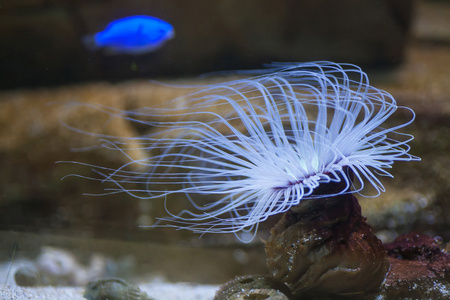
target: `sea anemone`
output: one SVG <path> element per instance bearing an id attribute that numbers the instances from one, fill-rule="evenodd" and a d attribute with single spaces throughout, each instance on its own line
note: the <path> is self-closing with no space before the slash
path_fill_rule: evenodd
<path id="1" fill-rule="evenodd" d="M 302 200 L 324 198 L 349 193 L 361 193 L 371 187 L 374 192 L 369 196 L 376 196 L 385 190 L 378 176 L 393 176 L 387 171 L 395 161 L 420 160 L 409 154 L 408 142 L 414 137 L 396 131 L 414 121 L 414 114 L 411 109 L 402 107 L 412 115 L 408 120 L 390 127 L 383 127 L 383 123 L 399 109 L 395 100 L 389 93 L 369 85 L 367 74 L 355 65 L 326 62 L 275 64 L 262 71 L 253 73 L 252 77 L 199 87 L 196 91 L 167 103 L 167 108 L 144 108 L 123 113 L 114 109 L 98 108 L 112 115 L 126 118 L 130 121 L 152 126 L 154 132 L 137 138 L 108 139 L 105 146 L 125 152 L 134 146 L 150 152 L 149 158 L 130 159 L 129 163 L 116 170 L 100 167 L 96 169 L 102 181 L 114 183 L 116 187 L 107 193 L 124 192 L 143 199 L 163 198 L 168 202 L 173 194 L 183 194 L 192 207 L 178 213 L 168 212 L 170 216 L 159 220 L 156 226 L 171 226 L 199 233 L 231 233 L 251 232 L 246 241 L 253 239 L 259 224 L 269 217 L 294 209 Z M 138 188 L 129 188 L 134 183 L 143 184 Z M 331 184 L 333 189 L 322 189 Z"/>

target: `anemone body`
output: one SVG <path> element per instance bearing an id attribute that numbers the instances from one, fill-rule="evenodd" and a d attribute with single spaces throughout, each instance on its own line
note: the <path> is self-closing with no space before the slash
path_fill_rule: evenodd
<path id="1" fill-rule="evenodd" d="M 382 125 L 398 109 L 395 99 L 388 93 L 369 85 L 367 76 L 358 66 L 326 62 L 279 64 L 248 78 L 200 87 L 196 91 L 167 103 L 167 108 L 145 108 L 127 112 L 125 117 L 131 121 L 153 126 L 157 131 L 134 139 L 109 139 L 107 146 L 121 151 L 133 144 L 152 153 L 148 158 L 136 160 L 130 158 L 130 162 L 117 170 L 98 168 L 103 181 L 113 182 L 117 188 L 108 192 L 124 192 L 140 198 L 158 198 L 169 199 L 172 194 L 183 194 L 192 207 L 177 213 L 169 211 L 170 217 L 160 219 L 163 224 L 202 233 L 255 232 L 259 224 L 270 216 L 288 211 L 305 199 L 328 197 L 344 193 L 360 193 L 363 188 L 371 187 L 377 196 L 384 188 L 378 177 L 392 175 L 387 171 L 395 161 L 418 160 L 408 153 L 411 136 L 396 131 L 412 122 L 414 115 L 411 109 L 411 119 L 387 128 Z M 340 189 L 331 189 L 332 193 L 318 192 L 320 186 L 337 183 Z M 142 184 L 140 188 L 128 188 L 129 184 Z M 115 116 L 119 112 L 104 110 Z"/>

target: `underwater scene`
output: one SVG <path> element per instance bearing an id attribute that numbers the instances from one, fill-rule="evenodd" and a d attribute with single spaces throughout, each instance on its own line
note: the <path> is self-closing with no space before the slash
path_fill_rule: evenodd
<path id="1" fill-rule="evenodd" d="M 108 1 L 17 0 L 0 3 L 0 286 L 0 299 L 178 300 L 415 299 L 450 299 L 450 2 L 443 0 L 359 0 L 337 1 L 276 0 Z"/>

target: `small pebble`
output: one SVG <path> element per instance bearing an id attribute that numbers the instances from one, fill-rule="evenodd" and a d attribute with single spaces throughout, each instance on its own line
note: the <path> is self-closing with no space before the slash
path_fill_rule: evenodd
<path id="1" fill-rule="evenodd" d="M 231 295 L 228 299 L 229 300 L 289 300 L 289 298 L 284 294 L 279 291 L 272 289 L 244 289 L 244 290 Z"/>
<path id="2" fill-rule="evenodd" d="M 129 284 L 125 281 L 121 279 L 113 278 L 108 278 L 106 279 L 101 279 L 90 282 L 87 286 L 85 292 L 83 296 L 89 300 L 153 300 L 153 298 L 149 297 L 146 293 L 142 291 L 135 285 Z"/>
<path id="3" fill-rule="evenodd" d="M 275 280 L 271 276 L 251 275 L 249 276 L 239 276 L 222 286 L 220 290 L 216 294 L 214 300 L 284 300 L 288 300 L 291 295 L 289 288 L 286 285 Z"/>
<path id="4" fill-rule="evenodd" d="M 40 283 L 40 278 L 38 270 L 33 266 L 23 266 L 16 270 L 14 277 L 15 281 L 18 286 L 29 287 L 36 286 Z"/>

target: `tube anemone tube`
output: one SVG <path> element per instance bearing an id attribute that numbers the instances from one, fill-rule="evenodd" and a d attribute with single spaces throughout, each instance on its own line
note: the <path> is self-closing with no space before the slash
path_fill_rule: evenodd
<path id="1" fill-rule="evenodd" d="M 266 243 L 265 248 L 268 268 L 274 279 L 288 285 L 294 296 L 300 299 L 327 295 L 338 295 L 342 296 L 351 295 L 366 295 L 379 289 L 389 269 L 390 264 L 382 242 L 374 235 L 371 228 L 361 214 L 361 209 L 355 196 L 350 194 L 345 194 L 327 198 L 302 201 L 295 211 L 290 211 L 284 214 L 280 221 L 272 228 L 270 237 Z"/>
<path id="2" fill-rule="evenodd" d="M 374 197 L 385 190 L 378 176 L 391 176 L 388 170 L 395 161 L 419 160 L 410 154 L 408 143 L 413 137 L 397 131 L 414 120 L 414 114 L 409 108 L 402 108 L 411 112 L 411 120 L 388 127 L 384 124 L 398 109 L 396 102 L 388 92 L 370 86 L 366 74 L 358 66 L 328 62 L 276 64 L 267 69 L 253 73 L 253 77 L 198 87 L 188 87 L 196 90 L 187 95 L 173 100 L 164 108 L 146 108 L 124 112 L 102 107 L 97 108 L 113 116 L 123 116 L 132 122 L 152 126 L 155 130 L 149 134 L 134 138 L 104 137 L 106 146 L 126 153 L 131 148 L 144 149 L 153 155 L 140 159 L 130 158 L 129 163 L 116 170 L 100 167 L 96 169 L 102 180 L 116 185 L 109 193 L 123 192 L 144 199 L 165 199 L 169 207 L 172 195 L 180 194 L 191 207 L 178 211 L 168 210 L 169 217 L 159 219 L 159 226 L 171 226 L 199 233 L 235 233 L 246 241 L 252 240 L 259 224 L 271 216 L 287 212 L 307 199 L 317 199 L 352 193 L 368 192 Z M 330 192 L 315 192 L 325 185 L 338 183 L 338 189 L 324 189 Z M 252 234 L 240 235 L 244 231 Z"/>

